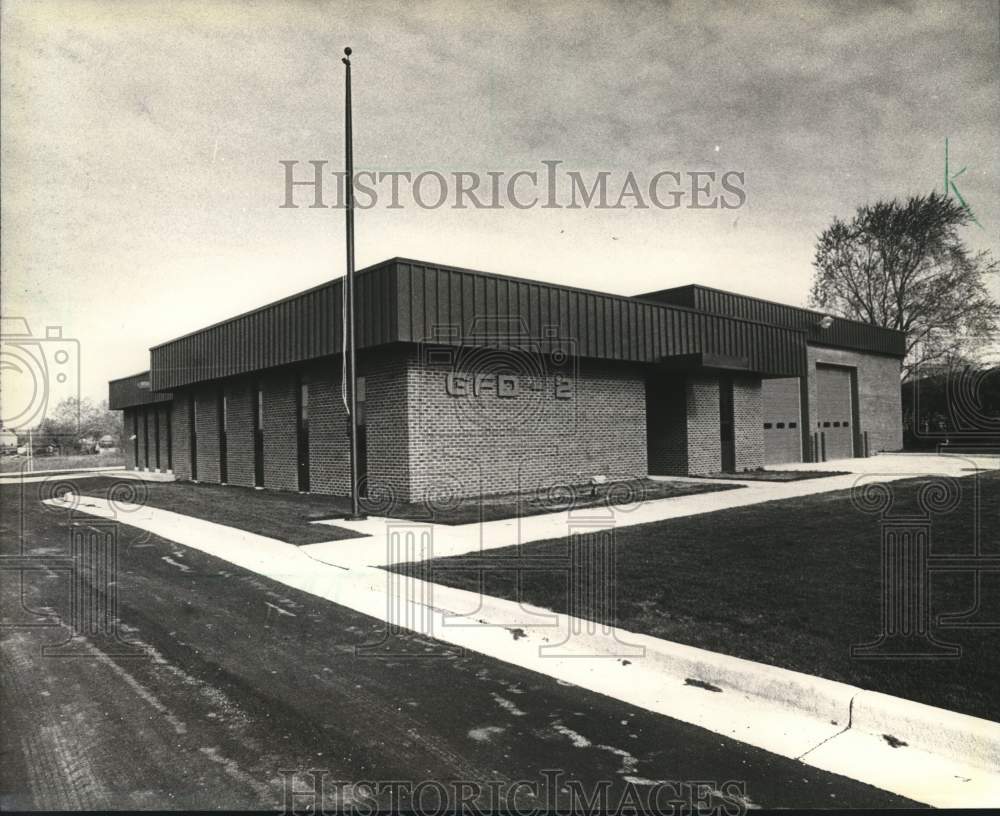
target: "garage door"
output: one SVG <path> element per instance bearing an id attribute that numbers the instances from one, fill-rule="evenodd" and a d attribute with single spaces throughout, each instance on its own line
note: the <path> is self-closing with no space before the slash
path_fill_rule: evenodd
<path id="1" fill-rule="evenodd" d="M 765 464 L 779 464 L 801 461 L 800 394 L 799 378 L 765 379 L 762 384 L 762 409 Z"/>
<path id="2" fill-rule="evenodd" d="M 852 410 L 850 369 L 830 366 L 817 365 L 817 431 L 825 435 L 826 459 L 853 458 L 853 430 L 851 426 Z"/>

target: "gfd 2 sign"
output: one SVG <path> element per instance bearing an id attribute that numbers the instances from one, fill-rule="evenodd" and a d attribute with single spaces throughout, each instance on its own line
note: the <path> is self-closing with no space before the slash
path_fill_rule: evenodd
<path id="1" fill-rule="evenodd" d="M 550 378 L 531 379 L 529 386 L 523 386 L 519 377 L 515 374 L 503 373 L 499 374 L 479 373 L 473 375 L 455 372 L 449 372 L 446 378 L 446 391 L 449 396 L 460 397 L 479 397 L 485 392 L 494 392 L 497 397 L 507 399 L 514 398 L 524 391 L 539 393 L 550 388 L 555 399 L 569 400 L 573 398 L 574 392 L 572 378 L 557 376 Z"/>

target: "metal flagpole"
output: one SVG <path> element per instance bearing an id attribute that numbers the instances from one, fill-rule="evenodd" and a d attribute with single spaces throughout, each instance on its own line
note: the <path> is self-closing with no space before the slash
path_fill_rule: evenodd
<path id="1" fill-rule="evenodd" d="M 363 519 L 359 504 L 359 494 L 357 401 L 355 308 L 354 283 L 355 263 L 354 254 L 354 190 L 351 79 L 351 47 L 345 47 L 342 62 L 346 65 L 345 86 L 345 126 L 346 182 L 346 241 L 347 271 L 345 279 L 345 296 L 347 301 L 346 354 L 347 364 L 346 379 L 349 395 L 350 457 L 351 511 L 348 519 Z"/>

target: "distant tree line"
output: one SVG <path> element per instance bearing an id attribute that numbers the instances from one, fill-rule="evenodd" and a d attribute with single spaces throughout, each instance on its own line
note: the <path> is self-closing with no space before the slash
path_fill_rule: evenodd
<path id="1" fill-rule="evenodd" d="M 35 449 L 50 448 L 61 454 L 94 452 L 100 447 L 120 447 L 122 443 L 123 425 L 121 412 L 110 410 L 107 401 L 95 402 L 89 399 L 68 398 L 63 400 L 52 410 L 32 433 L 32 443 Z M 18 437 L 21 444 L 27 444 L 28 434 L 21 432 Z"/>

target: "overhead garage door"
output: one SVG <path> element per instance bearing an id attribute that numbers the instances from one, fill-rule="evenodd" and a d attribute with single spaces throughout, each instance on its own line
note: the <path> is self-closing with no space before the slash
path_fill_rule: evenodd
<path id="1" fill-rule="evenodd" d="M 853 430 L 851 426 L 852 410 L 850 369 L 840 367 L 817 365 L 816 377 L 817 387 L 817 431 L 825 436 L 826 459 L 849 458 L 853 456 Z"/>
<path id="2" fill-rule="evenodd" d="M 801 461 L 800 396 L 800 382 L 798 378 L 765 379 L 762 384 L 762 409 L 765 464 L 778 464 Z"/>

